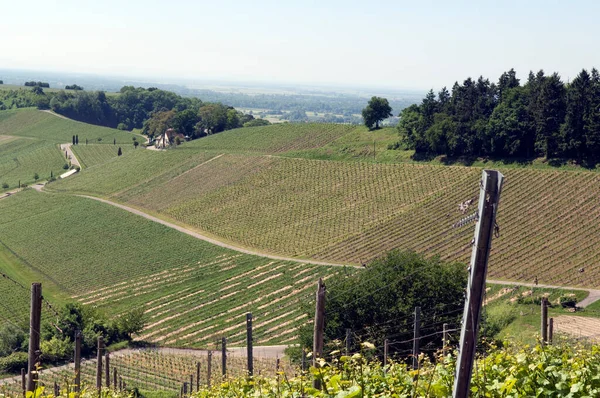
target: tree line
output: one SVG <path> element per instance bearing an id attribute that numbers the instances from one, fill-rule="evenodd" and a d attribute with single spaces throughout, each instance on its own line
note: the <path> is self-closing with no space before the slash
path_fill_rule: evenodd
<path id="1" fill-rule="evenodd" d="M 29 81 L 24 83 L 24 86 L 31 87 L 36 87 L 48 88 L 50 87 L 49 83 L 45 82 L 37 81 Z"/>
<path id="2" fill-rule="evenodd" d="M 594 67 L 590 72 L 584 69 L 570 82 L 564 83 L 556 72 L 547 76 L 542 69 L 535 74 L 530 72 L 526 83 L 522 86 L 513 69 L 503 73 L 495 84 L 480 76 L 476 81 L 468 77 L 462 84 L 455 83 L 450 93 L 445 87 L 436 94 L 431 89 L 422 101 L 403 110 L 398 128 L 401 139 L 400 143 L 406 148 L 415 150 L 416 154 L 458 156 L 528 157 L 569 158 L 587 161 L 597 160 L 600 150 L 600 75 Z"/>

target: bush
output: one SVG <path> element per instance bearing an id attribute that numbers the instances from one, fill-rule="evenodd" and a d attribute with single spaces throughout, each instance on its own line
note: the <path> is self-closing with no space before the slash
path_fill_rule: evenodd
<path id="1" fill-rule="evenodd" d="M 73 349 L 73 345 L 67 336 L 63 339 L 60 339 L 54 336 L 49 340 L 40 342 L 41 360 L 44 361 L 55 362 L 64 360 L 70 358 Z"/>
<path id="2" fill-rule="evenodd" d="M 4 189 L 8 189 L 9 187 L 9 185 L 5 182 L 3 183 L 2 184 L 2 188 Z"/>
<path id="3" fill-rule="evenodd" d="M 28 358 L 27 353 L 23 352 L 14 352 L 8 356 L 0 358 L 0 372 L 9 373 L 18 373 L 23 368 L 27 368 Z"/>
<path id="4" fill-rule="evenodd" d="M 119 123 L 117 126 L 117 129 L 122 130 L 128 130 L 127 125 L 123 123 Z"/>
<path id="5" fill-rule="evenodd" d="M 63 166 L 64 171 L 65 170 L 68 170 L 69 168 L 69 166 L 66 162 Z"/>
<path id="6" fill-rule="evenodd" d="M 27 337 L 23 330 L 14 325 L 6 323 L 0 329 L 0 356 L 6 356 L 16 351 L 21 349 L 25 343 Z"/>

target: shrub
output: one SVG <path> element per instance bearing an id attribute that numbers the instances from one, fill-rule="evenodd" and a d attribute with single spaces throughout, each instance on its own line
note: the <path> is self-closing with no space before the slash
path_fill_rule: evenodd
<path id="1" fill-rule="evenodd" d="M 42 341 L 40 344 L 41 356 L 42 361 L 56 362 L 64 360 L 70 358 L 73 349 L 73 345 L 67 336 L 63 339 L 60 339 L 55 336 L 53 336 L 50 340 L 46 341 Z"/>
<path id="2" fill-rule="evenodd" d="M 6 323 L 0 329 L 0 356 L 6 356 L 16 351 L 21 349 L 26 340 L 26 335 L 24 331 L 20 328 L 14 325 Z"/>
<path id="3" fill-rule="evenodd" d="M 4 182 L 3 184 L 2 182 L 2 188 L 4 189 L 8 189 L 9 187 L 8 183 Z"/>
<path id="4" fill-rule="evenodd" d="M 127 130 L 127 125 L 123 123 L 119 123 L 117 126 L 117 129 L 122 130 Z"/>
<path id="5" fill-rule="evenodd" d="M 64 171 L 65 170 L 68 170 L 69 168 L 69 166 L 66 162 L 63 166 Z"/>
<path id="6" fill-rule="evenodd" d="M 14 352 L 8 356 L 0 358 L 0 372 L 9 373 L 15 373 L 19 372 L 23 368 L 27 368 L 28 358 L 27 353 L 23 352 Z"/>

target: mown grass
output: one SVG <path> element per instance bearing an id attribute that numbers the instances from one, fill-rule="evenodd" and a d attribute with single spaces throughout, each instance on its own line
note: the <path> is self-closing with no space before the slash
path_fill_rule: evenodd
<path id="1" fill-rule="evenodd" d="M 72 142 L 72 135 L 79 135 L 79 144 L 83 145 L 88 139 L 88 143 L 98 143 L 113 144 L 114 140 L 120 144 L 131 144 L 133 134 L 119 130 L 83 123 L 68 119 L 61 118 L 57 116 L 31 108 L 25 108 L 23 109 L 0 111 L 0 135 L 6 135 L 33 138 L 58 144 Z"/>
<path id="2" fill-rule="evenodd" d="M 215 333 L 228 333 L 231 343 L 243 340 L 245 331 L 245 312 L 252 312 L 255 316 L 255 336 L 257 344 L 263 342 L 276 343 L 292 339 L 296 332 L 294 322 L 302 316 L 297 300 L 312 296 L 312 288 L 319 277 L 330 275 L 334 272 L 333 268 L 269 260 L 261 257 L 245 255 L 210 244 L 117 208 L 89 199 L 73 196 L 39 193 L 29 189 L 0 202 L 0 234 L 4 247 L 19 257 L 22 267 L 39 279 L 56 287 L 59 293 L 50 291 L 49 299 L 58 294 L 62 303 L 68 295 L 73 300 L 106 309 L 112 316 L 137 307 L 145 308 L 148 318 L 148 325 L 141 338 L 176 346 L 205 347 L 215 341 Z"/>

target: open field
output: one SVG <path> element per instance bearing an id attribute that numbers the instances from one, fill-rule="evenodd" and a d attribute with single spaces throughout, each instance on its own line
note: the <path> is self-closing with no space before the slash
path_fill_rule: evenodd
<path id="1" fill-rule="evenodd" d="M 112 159 L 118 157 L 118 149 L 121 148 L 123 155 L 135 149 L 132 143 L 128 145 L 121 144 L 113 145 L 112 143 L 108 145 L 102 144 L 78 145 L 72 146 L 73 153 L 80 162 L 83 168 L 90 167 L 108 162 Z M 138 146 L 138 148 L 141 152 L 144 149 Z"/>
<path id="2" fill-rule="evenodd" d="M 98 143 L 113 144 L 113 140 L 120 144 L 125 144 L 132 145 L 132 134 L 124 131 L 98 126 L 88 124 L 58 117 L 49 113 L 40 111 L 32 108 L 2 111 L 0 113 L 0 135 L 7 135 L 34 138 L 51 142 L 56 144 L 72 142 L 72 135 L 79 135 L 79 145 L 84 145 L 86 140 L 90 143 Z"/>
<path id="3" fill-rule="evenodd" d="M 334 272 L 333 268 L 273 260 L 242 254 L 212 245 L 116 208 L 84 198 L 27 191 L 0 201 L 0 234 L 4 246 L 16 253 L 38 279 L 57 286 L 62 294 L 83 303 L 108 309 L 112 316 L 140 306 L 145 309 L 149 322 L 141 337 L 167 345 L 189 347 L 207 347 L 225 334 L 233 345 L 245 339 L 245 314 L 252 311 L 255 321 L 255 340 L 257 344 L 289 342 L 296 335 L 295 323 L 303 318 L 297 301 L 311 296 L 314 285 L 318 277 L 326 277 Z"/>

